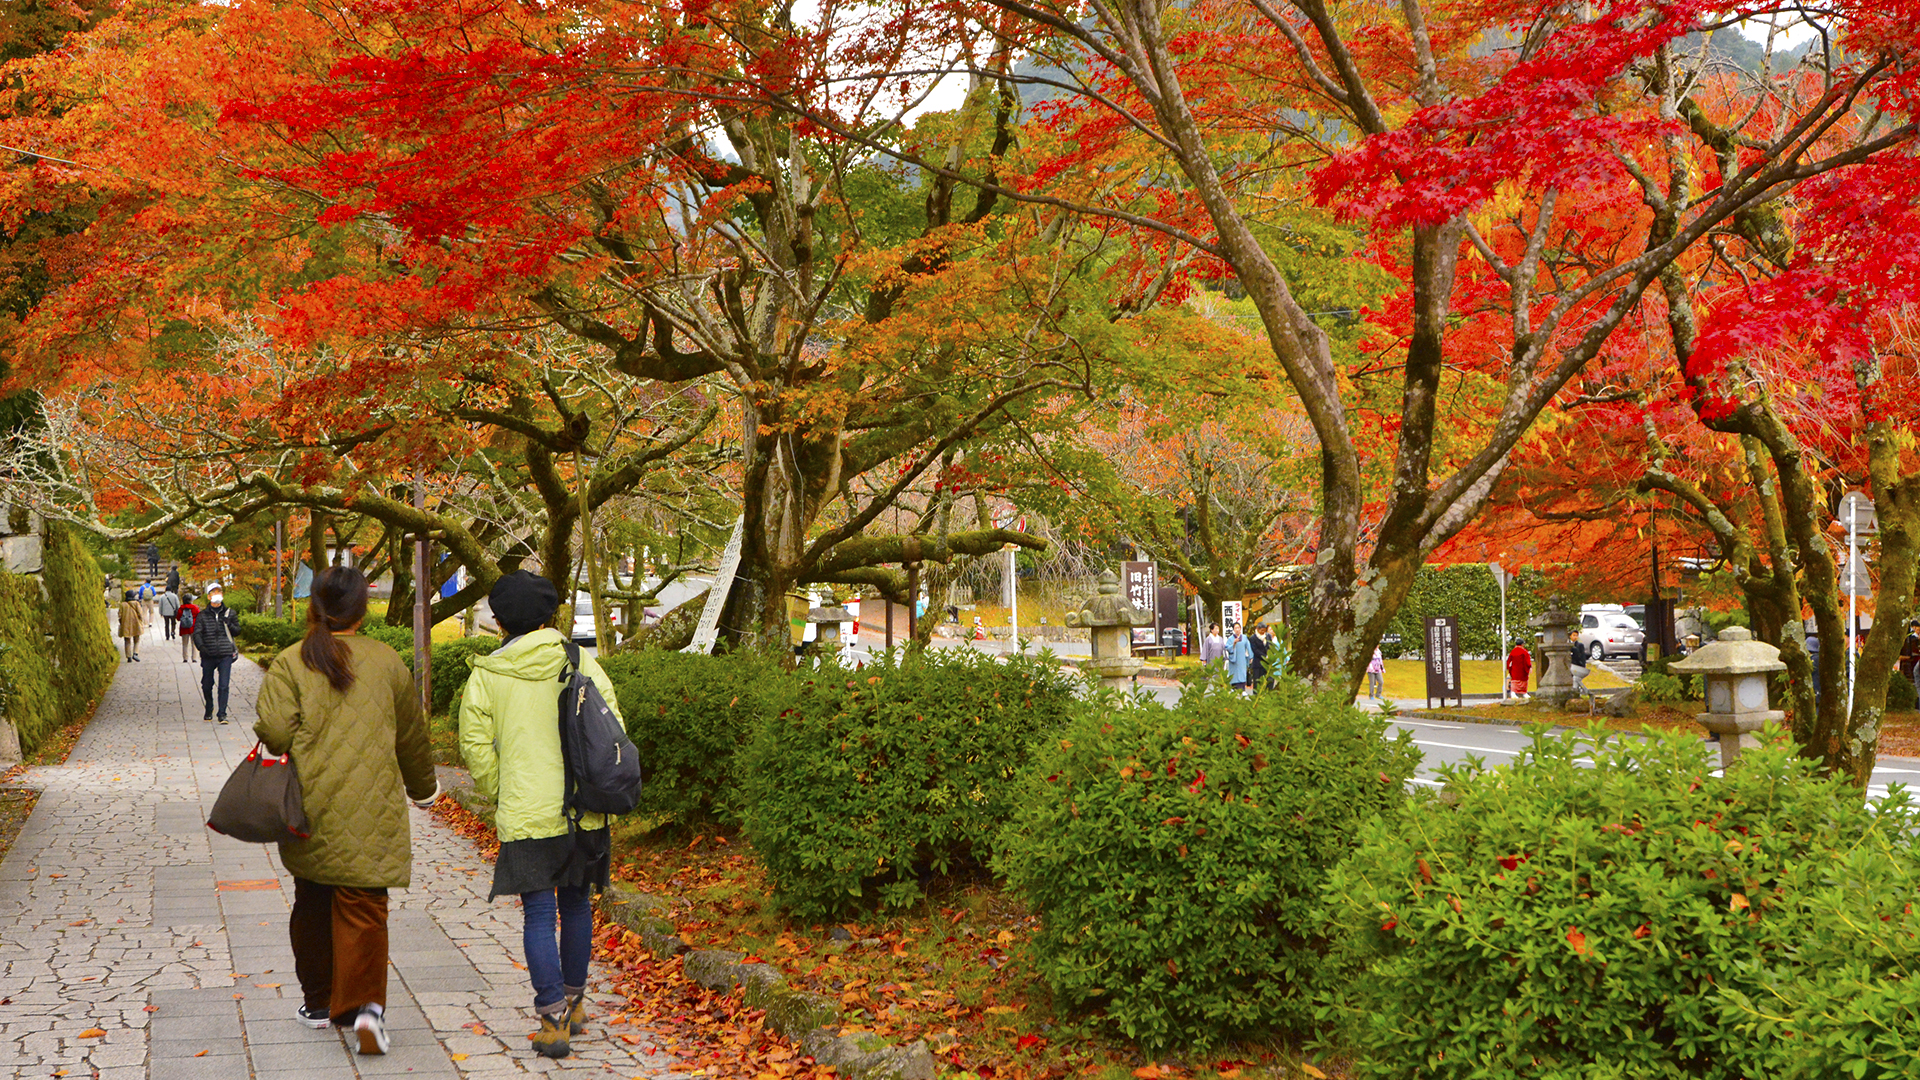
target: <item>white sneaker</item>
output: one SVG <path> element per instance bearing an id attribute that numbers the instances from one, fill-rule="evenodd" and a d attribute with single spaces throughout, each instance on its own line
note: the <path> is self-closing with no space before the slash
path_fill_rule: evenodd
<path id="1" fill-rule="evenodd" d="M 357 1017 L 354 1024 L 354 1029 L 358 1042 L 359 1054 L 364 1055 L 384 1055 L 389 1047 L 389 1039 L 385 1029 L 382 1015 L 369 1010 L 363 1010 Z"/>

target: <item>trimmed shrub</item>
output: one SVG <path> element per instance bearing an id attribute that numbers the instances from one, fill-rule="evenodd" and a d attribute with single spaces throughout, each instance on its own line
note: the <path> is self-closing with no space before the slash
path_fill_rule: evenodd
<path id="1" fill-rule="evenodd" d="M 363 625 L 361 631 L 363 635 L 386 644 L 395 650 L 411 670 L 414 642 L 413 630 L 411 626 L 393 626 L 383 623 L 369 621 Z"/>
<path id="2" fill-rule="evenodd" d="M 1911 867 L 1915 818 L 1904 809 L 1875 809 L 1841 781 L 1820 779 L 1778 731 L 1722 778 L 1696 737 L 1621 738 L 1598 730 L 1555 737 L 1535 732 L 1531 748 L 1513 765 L 1490 770 L 1473 764 L 1443 767 L 1445 798 L 1426 798 L 1364 828 L 1357 853 L 1333 873 L 1326 894 L 1329 920 L 1345 934 L 1341 959 L 1359 971 L 1321 1014 L 1339 1025 L 1332 1041 L 1353 1056 L 1355 1077 L 1738 1078 L 1783 1075 L 1802 1051 L 1797 1040 L 1755 1038 L 1739 1031 L 1744 1001 L 1777 1016 L 1804 1001 L 1802 984 L 1809 975 L 1830 979 L 1836 990 L 1884 957 L 1879 941 L 1889 925 L 1821 926 L 1836 881 L 1871 874 L 1875 902 L 1886 902 L 1894 881 L 1854 857 L 1870 835 L 1902 848 Z M 1825 976 L 1811 943 L 1824 940 L 1855 964 Z M 1829 1022 L 1865 1031 L 1866 1021 L 1851 1009 Z"/>
<path id="3" fill-rule="evenodd" d="M 1082 705 L 1061 739 L 1047 741 L 1023 776 L 1017 815 L 1001 836 L 998 866 L 1043 921 L 1031 945 L 1034 964 L 1063 1007 L 1096 1010 L 1109 1026 L 1151 1051 L 1306 1030 L 1317 993 L 1348 975 L 1327 960 L 1314 913 L 1327 872 L 1350 851 L 1358 825 L 1400 804 L 1420 755 L 1405 734 L 1388 739 L 1385 718 L 1355 709 L 1337 695 L 1315 696 L 1303 683 L 1283 679 L 1277 689 L 1248 698 L 1218 688 L 1189 691 L 1175 708 L 1103 695 Z"/>
<path id="4" fill-rule="evenodd" d="M 492 652 L 502 643 L 498 637 L 482 635 L 433 644 L 430 655 L 432 710 L 435 715 L 447 712 L 470 676 L 472 657 Z M 295 621 L 257 615 L 241 614 L 238 638 L 242 645 L 256 645 L 271 648 L 275 653 L 298 644 L 304 637 L 306 630 L 305 620 Z M 413 634 L 410 627 L 394 627 L 368 621 L 359 633 L 392 647 L 411 671 L 413 664 Z"/>
<path id="5" fill-rule="evenodd" d="M 1698 676 L 1683 677 L 1650 670 L 1642 673 L 1637 682 L 1641 692 L 1642 699 L 1650 703 L 1677 703 L 1697 699 L 1696 689 Z"/>
<path id="6" fill-rule="evenodd" d="M 639 752 L 645 776 L 637 814 L 665 816 L 681 823 L 711 821 L 734 826 L 740 820 L 743 802 L 738 772 L 740 751 L 749 743 L 757 718 L 784 713 L 798 689 L 797 679 L 772 659 L 749 654 L 715 656 L 654 650 L 606 655 L 599 660 L 614 685 L 625 727 Z"/>
<path id="7" fill-rule="evenodd" d="M 479 635 L 436 644 L 431 647 L 429 664 L 432 713 L 438 715 L 450 713 L 457 696 L 463 691 L 472 671 L 472 662 L 475 657 L 489 654 L 500 647 L 502 639 L 492 636 Z M 401 655 L 411 670 L 413 657 L 410 639 L 407 648 Z M 556 683 L 556 698 L 559 688 Z"/>
<path id="8" fill-rule="evenodd" d="M 239 614 L 239 630 L 236 636 L 241 646 L 263 646 L 278 652 L 297 643 L 304 637 L 305 625 L 303 621 L 299 622 L 262 615 L 246 614 Z"/>
<path id="9" fill-rule="evenodd" d="M 1916 706 L 1916 691 L 1914 683 L 1908 678 L 1896 672 L 1889 678 L 1884 706 L 1887 712 L 1912 712 Z"/>
<path id="10" fill-rule="evenodd" d="M 885 661 L 853 671 L 831 666 L 800 673 L 792 705 L 761 721 L 743 759 L 744 829 L 774 883 L 775 901 L 801 919 L 826 920 L 862 907 L 901 908 L 922 896 L 923 878 L 978 868 L 987 863 L 995 834 L 1012 812 L 1014 778 L 1037 742 L 1054 738 L 1065 723 L 1075 684 L 1047 660 L 1020 656 L 1005 662 L 966 650 L 941 650 Z"/>
<path id="11" fill-rule="evenodd" d="M 1424 619 L 1429 616 L 1453 616 L 1459 619 L 1460 646 L 1464 653 L 1504 656 L 1511 645 L 1500 640 L 1500 589 L 1486 564 L 1459 564 L 1451 566 L 1423 566 L 1418 572 L 1406 598 L 1387 627 L 1380 647 L 1387 658 L 1402 658 L 1419 655 L 1425 644 Z M 1520 569 L 1508 587 L 1507 623 L 1510 634 L 1526 633 L 1527 620 L 1545 608 L 1548 595 L 1555 590 L 1540 570 Z"/>
<path id="12" fill-rule="evenodd" d="M 1920 918 L 1913 909 L 1920 892 L 1920 861 L 1914 839 L 1920 817 L 1903 791 L 1882 803 L 1878 817 L 1852 847 L 1787 869 L 1787 895 L 1806 898 L 1804 905 L 1758 921 L 1751 929 L 1759 936 L 1766 994 L 1755 997 L 1729 986 L 1720 993 L 1742 1019 L 1740 1027 L 1745 1037 L 1793 1049 L 1777 1075 L 1812 1080 L 1834 1077 L 1888 1078 L 1920 1076 Z"/>

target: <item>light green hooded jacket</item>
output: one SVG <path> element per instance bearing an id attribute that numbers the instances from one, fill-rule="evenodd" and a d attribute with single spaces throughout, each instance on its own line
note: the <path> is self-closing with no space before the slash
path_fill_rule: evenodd
<path id="1" fill-rule="evenodd" d="M 475 658 L 459 715 L 460 748 L 477 793 L 496 802 L 495 828 L 501 842 L 557 836 L 568 831 L 563 811 L 564 771 L 558 724 L 560 674 L 567 664 L 563 638 L 557 630 L 544 628 L 516 638 L 489 655 Z M 591 678 L 617 716 L 619 710 L 612 683 L 592 656 L 582 655 L 581 670 Z M 581 829 L 605 828 L 606 817 L 591 813 L 582 816 Z"/>

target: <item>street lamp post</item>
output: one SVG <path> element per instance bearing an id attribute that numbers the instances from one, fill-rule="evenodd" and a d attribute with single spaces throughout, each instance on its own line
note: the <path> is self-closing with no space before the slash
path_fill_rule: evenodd
<path id="1" fill-rule="evenodd" d="M 1496 662 L 1503 657 L 1509 646 L 1507 615 L 1507 586 L 1509 575 L 1499 563 L 1488 563 L 1489 568 L 1498 586 L 1500 594 L 1500 635 L 1495 654 Z M 1501 676 L 1502 699 L 1506 700 L 1510 695 L 1509 680 Z"/>

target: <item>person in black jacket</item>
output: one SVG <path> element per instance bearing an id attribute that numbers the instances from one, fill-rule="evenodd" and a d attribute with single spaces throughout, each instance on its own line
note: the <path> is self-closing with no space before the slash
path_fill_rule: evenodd
<path id="1" fill-rule="evenodd" d="M 1257 692 L 1265 685 L 1267 673 L 1266 662 L 1270 641 L 1265 635 L 1270 632 L 1263 624 L 1248 640 L 1252 651 L 1252 657 L 1248 673 L 1250 687 Z"/>
<path id="2" fill-rule="evenodd" d="M 1586 694 L 1584 679 L 1589 673 L 1589 651 L 1587 646 L 1579 640 L 1578 631 L 1569 631 L 1570 647 L 1570 673 L 1572 678 L 1574 693 Z"/>
<path id="3" fill-rule="evenodd" d="M 215 681 L 218 682 L 217 717 L 219 724 L 226 724 L 232 663 L 238 655 L 236 640 L 239 627 L 238 614 L 223 604 L 223 595 L 220 586 L 216 584 L 208 588 L 206 605 L 196 617 L 193 635 L 194 645 L 200 656 L 202 667 L 201 685 L 205 710 L 204 720 L 213 721 L 216 717 Z"/>

